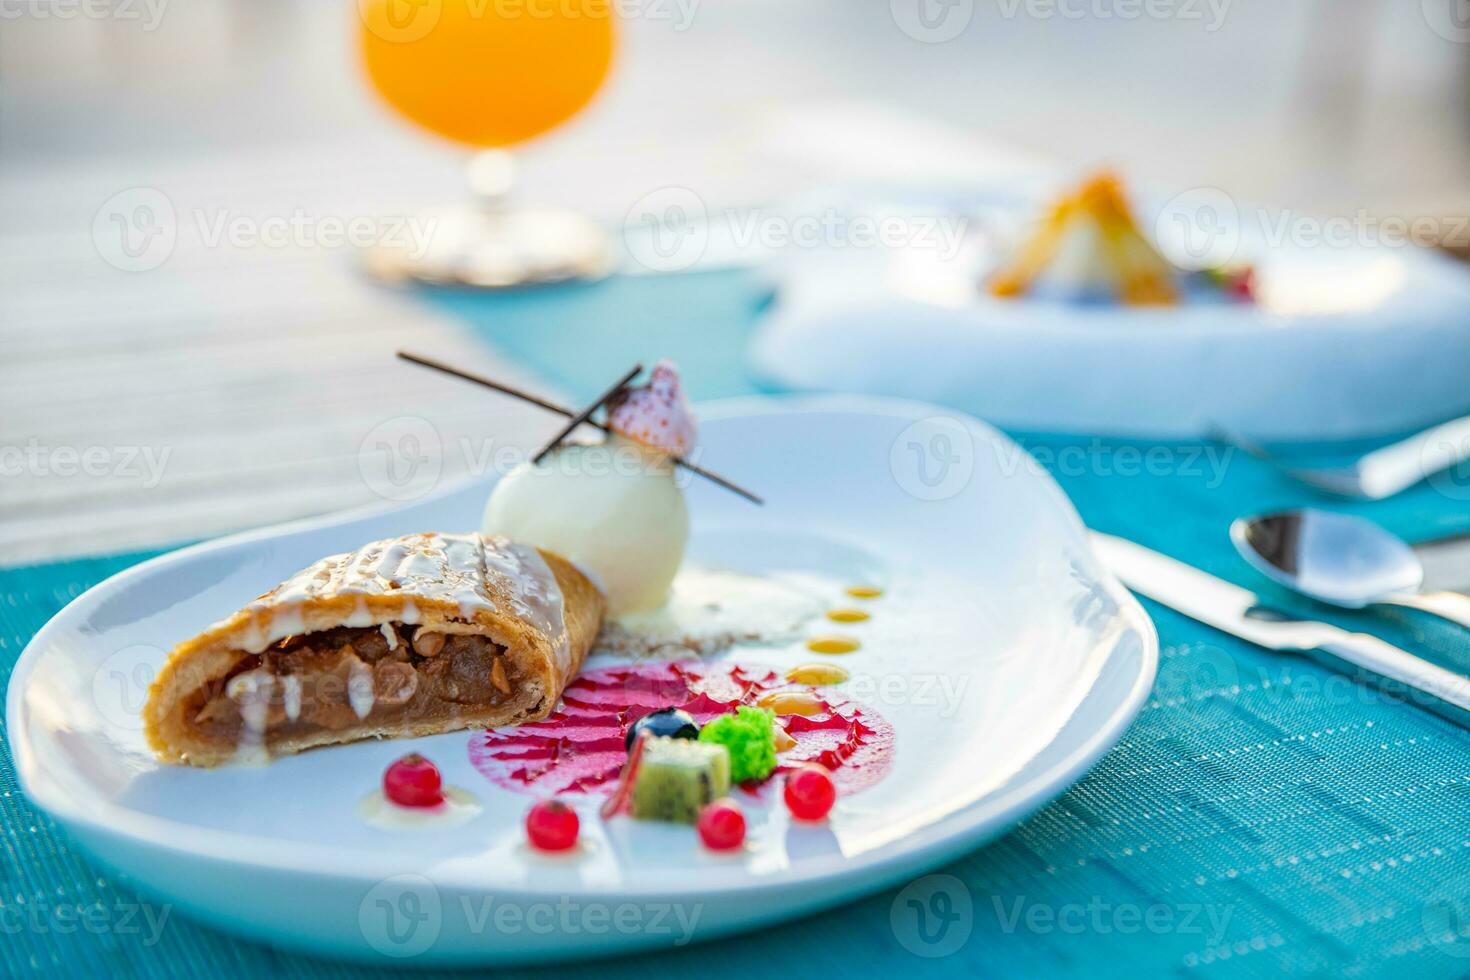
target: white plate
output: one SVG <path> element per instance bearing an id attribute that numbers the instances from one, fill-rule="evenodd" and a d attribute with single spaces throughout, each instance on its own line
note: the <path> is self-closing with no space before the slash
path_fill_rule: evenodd
<path id="1" fill-rule="evenodd" d="M 703 409 L 702 461 L 766 494 L 764 509 L 697 480 L 689 488 L 696 554 L 756 569 L 799 569 L 885 585 L 871 622 L 854 628 L 865 647 L 841 659 L 897 732 L 891 772 L 875 786 L 842 798 L 825 826 L 794 826 L 779 805 L 750 808 L 751 844 L 736 858 L 703 853 L 688 828 L 595 818 L 595 798 L 581 798 L 585 851 L 571 860 L 537 856 L 523 844 L 521 819 L 530 798 L 493 787 L 468 764 L 466 733 L 332 748 L 252 768 L 206 771 L 157 766 L 144 747 L 135 712 L 163 651 L 317 558 L 400 532 L 475 527 L 488 485 L 467 485 L 397 509 L 270 529 L 175 552 L 122 573 L 79 597 L 37 634 L 16 667 L 8 695 L 9 733 L 26 794 L 102 860 L 207 922 L 266 941 L 336 954 L 482 963 L 591 956 L 708 938 L 836 904 L 921 872 L 989 839 L 1066 789 L 1121 735 L 1151 686 L 1158 653 L 1153 627 L 1131 596 L 1094 561 L 1070 503 L 1015 445 L 981 423 L 917 404 L 861 399 L 725 402 Z M 353 812 L 387 762 L 413 748 L 437 760 L 449 781 L 479 795 L 485 812 L 459 828 L 424 834 L 394 834 L 367 826 Z M 784 665 L 816 658 L 797 648 L 735 651 L 737 658 Z"/>
<path id="2" fill-rule="evenodd" d="M 1039 201 L 1011 193 L 911 197 L 903 203 L 845 203 L 845 213 L 906 218 L 911 237 L 901 248 L 797 249 L 773 266 L 779 297 L 751 343 L 751 362 L 757 375 L 788 391 L 835 391 L 923 399 L 974 414 L 1008 428 L 1038 431 L 1177 437 L 1200 436 L 1221 425 L 1259 440 L 1325 440 L 1402 433 L 1470 410 L 1470 270 L 1429 249 L 1324 235 L 1322 240 L 1282 230 L 1320 227 L 1295 216 L 1237 207 L 1219 191 L 1200 191 L 1140 206 L 1141 224 L 1173 254 L 1253 262 L 1261 282 L 1261 304 L 1203 303 L 1171 308 L 1137 308 L 989 298 L 976 285 L 997 259 L 996 238 L 1038 212 Z M 1185 232 L 1175 219 L 1200 220 L 1222 210 L 1218 237 Z M 952 225 L 933 224 L 933 215 L 946 216 Z"/>

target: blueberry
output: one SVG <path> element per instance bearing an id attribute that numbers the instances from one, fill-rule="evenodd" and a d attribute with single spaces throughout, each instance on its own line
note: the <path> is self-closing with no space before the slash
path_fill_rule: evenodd
<path id="1" fill-rule="evenodd" d="M 645 730 L 651 735 L 693 740 L 698 738 L 699 728 L 690 714 L 680 709 L 669 708 L 653 712 L 638 719 L 628 730 L 625 741 L 627 748 L 631 750 L 634 740 Z"/>

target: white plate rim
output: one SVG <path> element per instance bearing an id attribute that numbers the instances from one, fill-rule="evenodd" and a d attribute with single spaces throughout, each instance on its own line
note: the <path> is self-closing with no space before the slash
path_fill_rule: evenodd
<path id="1" fill-rule="evenodd" d="M 120 838 L 187 860 L 203 860 L 303 876 L 372 883 L 403 870 L 391 862 L 324 867 L 320 848 L 190 825 L 113 805 L 88 810 L 61 795 L 47 793 L 31 774 L 37 763 L 30 742 L 28 718 L 22 704 L 27 680 L 48 640 L 75 606 L 104 600 L 158 563 L 194 557 L 287 533 L 297 534 L 398 512 L 458 493 L 483 480 L 469 477 L 408 504 L 373 505 L 246 531 L 167 552 L 112 575 L 69 602 L 38 631 L 17 659 L 7 690 L 6 719 L 16 779 L 31 804 L 67 828 L 74 825 L 89 835 Z M 1091 557 L 1098 582 L 1117 603 L 1118 616 L 1141 641 L 1138 669 L 1127 692 L 1104 723 L 1097 726 L 1068 756 L 1027 780 L 1007 783 L 998 790 L 898 840 L 856 856 L 813 862 L 768 878 L 747 878 L 721 882 L 720 892 L 756 893 L 859 878 L 872 880 L 901 866 L 914 866 L 937 854 L 948 854 L 979 846 L 1050 802 L 1085 775 L 1136 718 L 1151 691 L 1160 658 L 1157 631 L 1140 604 L 1095 555 L 1069 499 L 1048 475 L 1038 477 L 1073 523 L 1083 552 Z M 872 396 L 820 395 L 812 396 L 746 396 L 699 404 L 701 418 L 713 419 L 758 414 L 858 412 L 915 420 L 943 414 L 963 421 L 990 438 L 1010 441 L 1003 433 L 963 413 L 918 401 Z M 642 885 L 558 887 L 558 892 L 593 896 L 678 897 L 707 893 L 717 868 L 701 868 L 686 887 L 672 887 L 664 881 Z M 478 892 L 494 882 L 464 879 L 435 871 L 439 884 Z M 253 840 L 270 842 L 264 851 L 248 847 Z"/>

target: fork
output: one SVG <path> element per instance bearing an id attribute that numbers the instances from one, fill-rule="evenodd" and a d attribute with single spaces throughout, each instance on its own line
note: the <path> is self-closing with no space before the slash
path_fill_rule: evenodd
<path id="1" fill-rule="evenodd" d="M 1214 426 L 1210 434 L 1213 439 L 1233 446 L 1276 467 L 1282 473 L 1300 482 L 1333 495 L 1362 500 L 1380 500 L 1396 495 L 1436 473 L 1470 459 L 1470 415 L 1434 426 L 1403 440 L 1369 452 L 1351 464 L 1335 467 L 1301 467 L 1288 465 L 1251 440 L 1221 426 Z"/>

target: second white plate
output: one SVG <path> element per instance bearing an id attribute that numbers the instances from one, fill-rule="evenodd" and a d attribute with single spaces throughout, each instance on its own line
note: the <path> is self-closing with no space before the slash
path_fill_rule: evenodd
<path id="1" fill-rule="evenodd" d="M 1405 244 L 1295 240 L 1287 233 L 1302 216 L 1238 208 L 1217 191 L 1224 214 L 1220 256 L 1254 263 L 1261 283 L 1259 304 L 1200 303 L 1162 309 L 989 298 L 978 283 L 997 259 L 991 227 L 1030 220 L 1042 204 L 1015 194 L 910 196 L 902 204 L 844 200 L 841 213 L 886 216 L 915 230 L 913 241 L 900 248 L 795 249 L 772 266 L 779 296 L 756 334 L 750 354 L 754 372 L 779 389 L 829 391 L 924 399 L 1018 430 L 1156 437 L 1199 437 L 1222 425 L 1257 440 L 1325 440 L 1400 434 L 1470 411 L 1470 325 L 1470 271 L 1435 251 Z M 1195 198 L 1182 194 L 1167 202 L 1144 201 L 1141 226 L 1158 237 L 1187 235 L 1172 218 Z M 1170 252 L 1192 251 L 1181 237 Z M 1208 212 L 1183 215 L 1203 223 Z M 947 216 L 934 231 L 934 214 Z"/>

